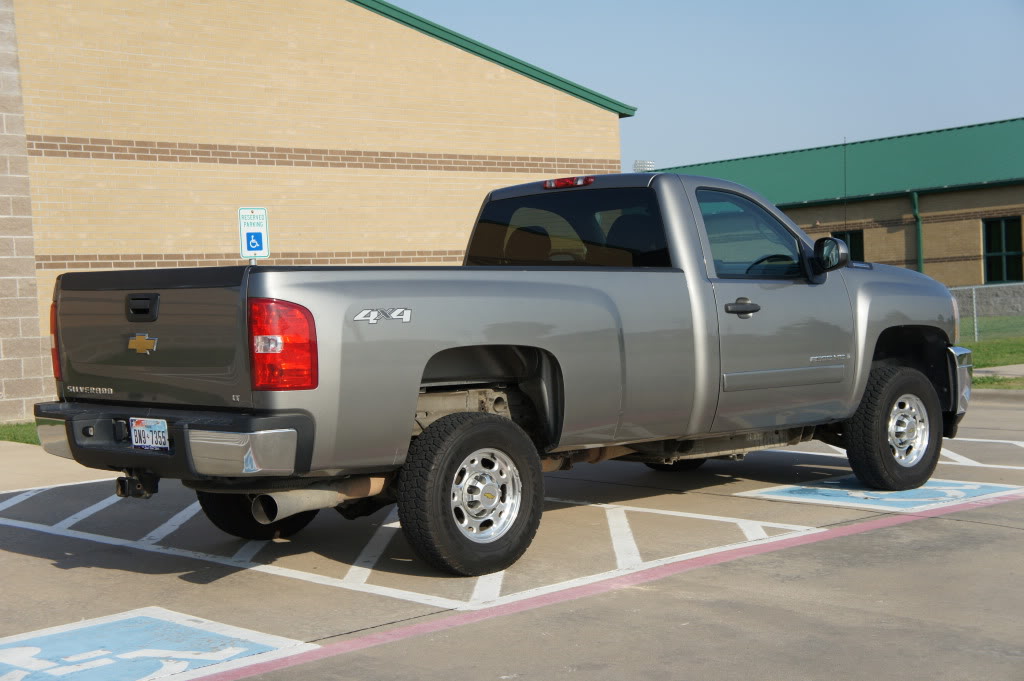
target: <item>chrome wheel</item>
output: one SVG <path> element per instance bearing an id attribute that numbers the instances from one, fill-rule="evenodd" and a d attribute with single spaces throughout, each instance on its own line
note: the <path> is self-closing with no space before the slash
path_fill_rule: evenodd
<path id="1" fill-rule="evenodd" d="M 463 536 L 477 543 L 490 543 L 502 537 L 514 523 L 520 508 L 522 496 L 522 485 L 518 469 L 508 455 L 497 449 L 486 448 L 475 451 L 463 460 L 456 470 L 451 487 L 451 514 Z"/>
<path id="2" fill-rule="evenodd" d="M 916 465 L 925 455 L 929 441 L 929 425 L 927 411 L 921 399 L 912 394 L 904 394 L 895 400 L 888 420 L 888 439 L 890 451 L 899 465 L 909 467 Z"/>

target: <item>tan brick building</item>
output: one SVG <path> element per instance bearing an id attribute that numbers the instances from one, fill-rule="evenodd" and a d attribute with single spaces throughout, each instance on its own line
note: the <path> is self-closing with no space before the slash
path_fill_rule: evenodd
<path id="1" fill-rule="evenodd" d="M 56 274 L 66 270 L 239 264 L 237 209 L 244 206 L 267 207 L 273 264 L 458 263 L 481 199 L 490 188 L 551 176 L 619 171 L 619 119 L 635 109 L 377 0 L 300 0 L 285 6 L 269 0 L 199 1 L 78 0 L 62 2 L 0 1 L 0 346 L 0 423 L 30 419 L 32 403 L 51 393 L 47 323 L 50 294 Z"/>
<path id="2" fill-rule="evenodd" d="M 1024 118 L 831 146 L 669 168 L 673 172 L 720 177 L 744 184 L 767 196 L 813 237 L 838 234 L 847 240 L 856 259 L 918 269 L 951 287 L 1024 281 L 1021 223 L 1024 212 Z"/>

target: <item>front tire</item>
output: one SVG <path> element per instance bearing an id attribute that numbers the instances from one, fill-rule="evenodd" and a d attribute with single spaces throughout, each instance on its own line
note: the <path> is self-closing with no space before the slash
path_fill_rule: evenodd
<path id="1" fill-rule="evenodd" d="M 942 420 L 941 409 L 934 386 L 921 372 L 908 367 L 882 366 L 871 370 L 865 394 L 857 411 L 847 423 L 844 435 L 849 462 L 858 479 L 866 485 L 880 490 L 905 490 L 920 487 L 930 478 L 938 462 L 942 441 Z"/>
<path id="2" fill-rule="evenodd" d="M 256 540 L 266 540 L 294 535 L 308 525 L 317 514 L 317 510 L 301 512 L 266 525 L 259 523 L 251 513 L 253 495 L 232 493 L 213 493 L 196 490 L 197 498 L 205 515 L 217 527 L 228 534 L 245 539 Z"/>
<path id="3" fill-rule="evenodd" d="M 543 502 L 543 482 L 537 450 L 525 432 L 509 419 L 482 413 L 459 413 L 446 416 L 432 423 L 413 443 L 396 482 L 399 516 L 403 532 L 415 552 L 431 566 L 457 575 L 474 576 L 502 570 L 514 563 L 528 548 L 539 526 Z"/>

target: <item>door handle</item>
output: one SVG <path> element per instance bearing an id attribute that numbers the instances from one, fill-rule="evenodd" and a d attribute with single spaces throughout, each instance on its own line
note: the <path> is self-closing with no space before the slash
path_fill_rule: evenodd
<path id="1" fill-rule="evenodd" d="M 753 303 L 746 297 L 740 297 L 733 303 L 727 303 L 724 307 L 725 311 L 730 314 L 737 314 L 740 319 L 747 319 L 751 318 L 752 314 L 757 312 L 761 309 L 760 305 Z"/>

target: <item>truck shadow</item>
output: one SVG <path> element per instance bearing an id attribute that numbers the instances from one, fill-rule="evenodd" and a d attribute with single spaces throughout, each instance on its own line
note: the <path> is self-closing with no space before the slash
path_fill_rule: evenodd
<path id="1" fill-rule="evenodd" d="M 61 570 L 94 569 L 129 572 L 144 575 L 176 575 L 180 580 L 199 585 L 211 584 L 260 564 L 342 581 L 357 562 L 369 560 L 365 552 L 374 537 L 382 549 L 372 566 L 371 583 L 386 587 L 428 592 L 463 601 L 471 596 L 474 580 L 457 578 L 433 569 L 418 558 L 393 522 L 393 506 L 356 520 L 346 520 L 330 509 L 321 511 L 309 526 L 291 538 L 256 544 L 227 535 L 215 528 L 200 511 L 155 543 L 141 546 L 140 541 L 195 501 L 193 494 L 176 482 L 164 481 L 160 494 L 149 500 L 122 500 L 64 529 L 54 529 L 70 515 L 110 496 L 109 480 L 52 489 L 0 512 L 0 532 L 8 537 L 4 549 L 42 559 Z M 743 461 L 710 460 L 697 470 L 686 472 L 659 472 L 637 463 L 612 461 L 598 465 L 580 464 L 572 470 L 545 474 L 546 497 L 545 514 L 555 518 L 589 504 L 668 506 L 677 511 L 701 512 L 702 498 L 712 495 L 726 499 L 734 493 L 778 485 L 800 484 L 849 473 L 846 459 L 812 453 L 773 450 L 753 453 Z M 16 529 L 2 523 L 2 518 L 39 526 Z M 58 495 L 64 508 L 55 508 Z M 0 495 L 0 503 L 13 495 Z"/>
<path id="2" fill-rule="evenodd" d="M 619 503 L 626 504 L 630 501 L 667 494 L 697 493 L 727 495 L 773 485 L 801 484 L 849 473 L 850 468 L 845 458 L 837 455 L 772 449 L 754 452 L 741 461 L 710 459 L 695 471 L 669 472 L 653 470 L 641 463 L 613 461 L 598 465 L 579 464 L 570 471 L 546 474 L 546 479 L 550 482 L 574 482 L 582 485 L 591 484 L 588 498 L 601 503 Z"/>

